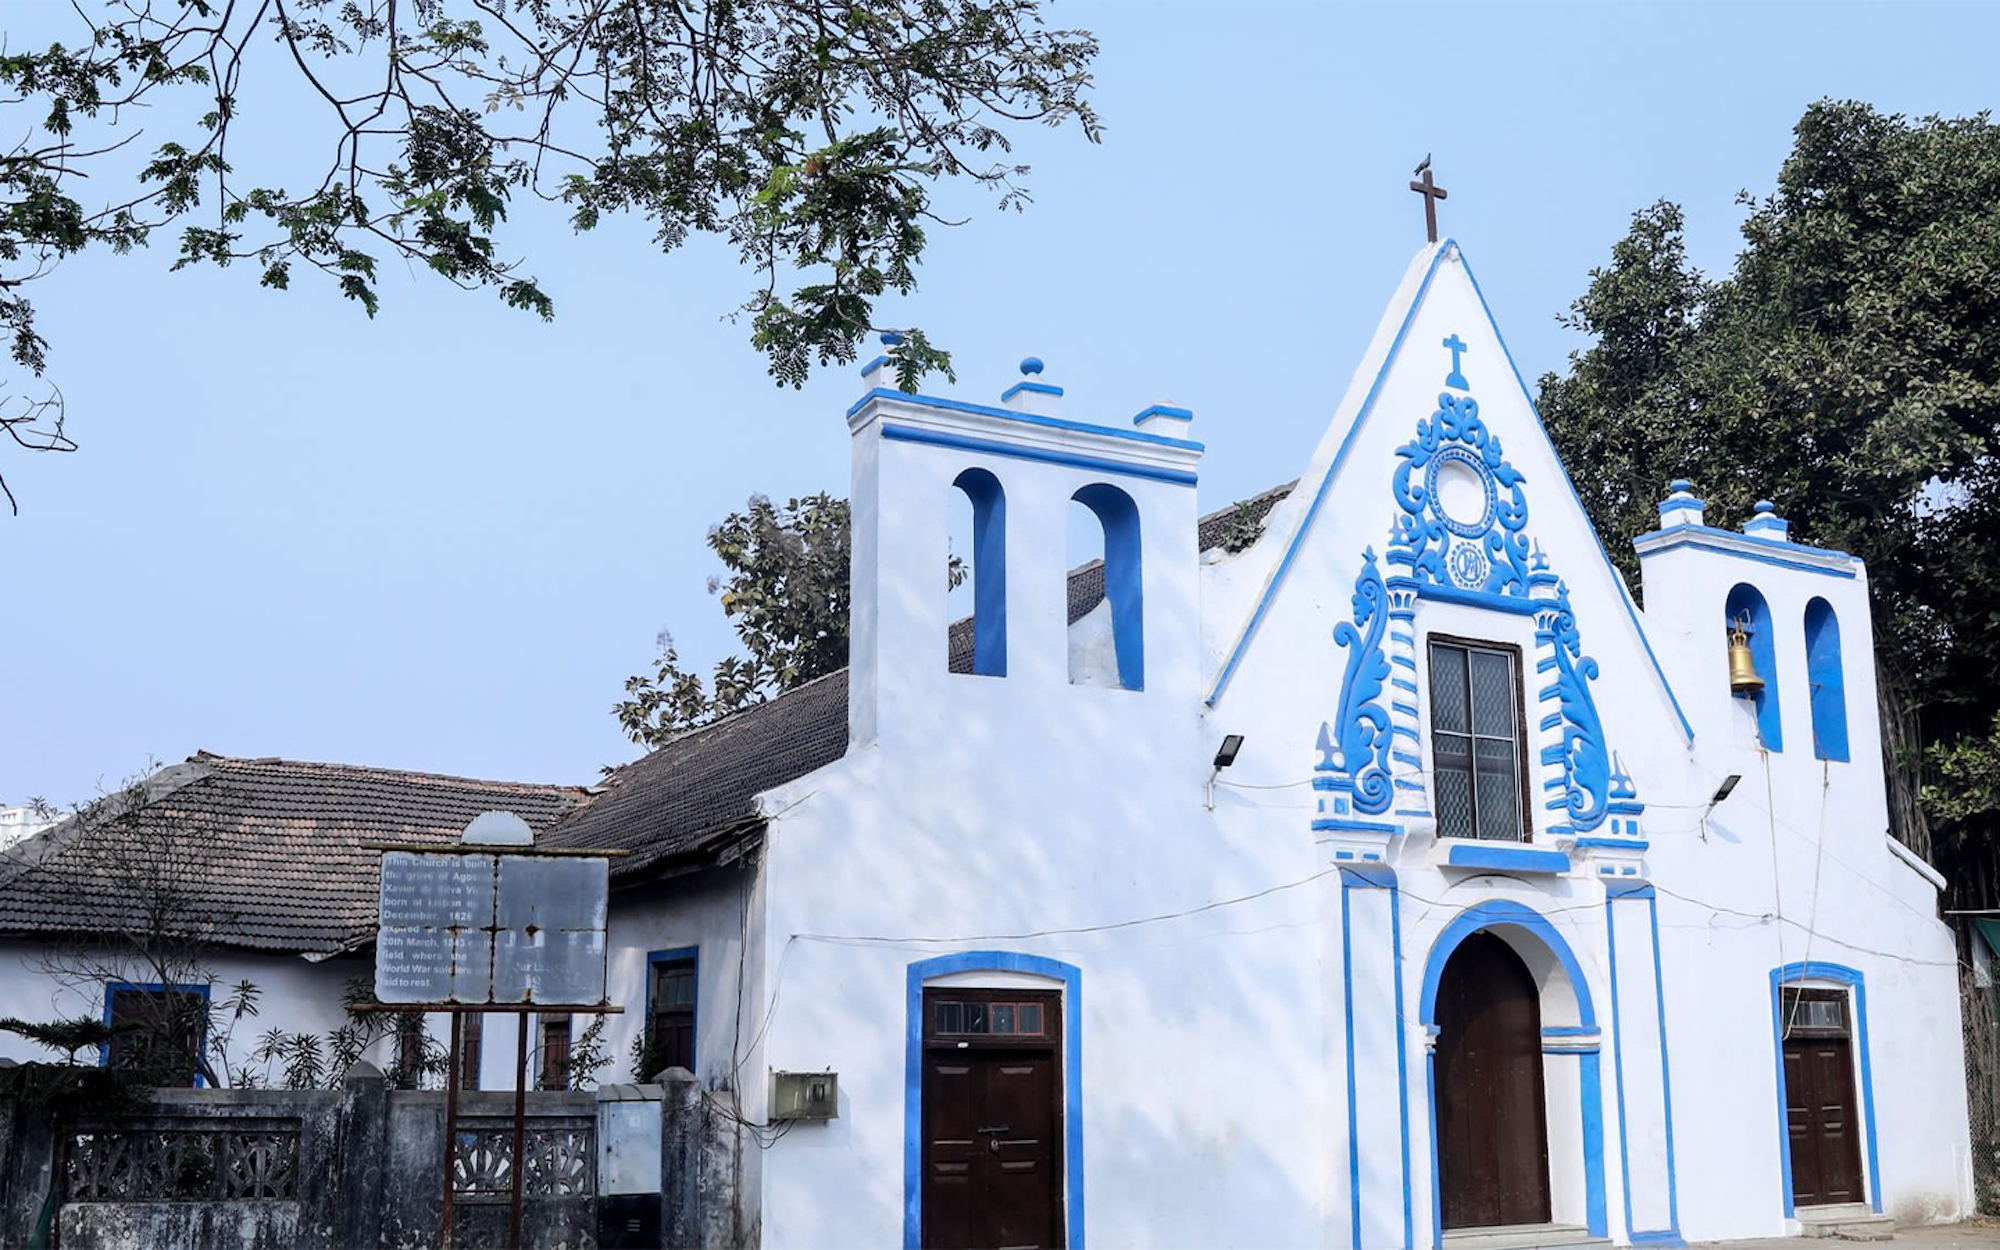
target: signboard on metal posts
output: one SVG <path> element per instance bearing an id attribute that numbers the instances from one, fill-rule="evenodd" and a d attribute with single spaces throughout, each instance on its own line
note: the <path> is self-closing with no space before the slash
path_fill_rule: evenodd
<path id="1" fill-rule="evenodd" d="M 377 1000 L 388 1005 L 528 1007 L 539 1005 L 581 1006 L 605 1001 L 608 898 L 608 858 L 554 855 L 498 846 L 464 845 L 444 851 L 385 850 L 381 867 L 375 989 Z"/>

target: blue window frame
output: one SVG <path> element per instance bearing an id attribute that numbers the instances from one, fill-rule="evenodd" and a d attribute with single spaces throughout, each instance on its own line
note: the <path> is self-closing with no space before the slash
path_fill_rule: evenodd
<path id="1" fill-rule="evenodd" d="M 207 1043 L 206 1030 L 212 988 L 208 985 L 149 983 L 114 981 L 105 984 L 102 1011 L 105 1026 L 133 1025 L 129 1031 L 120 1033 L 100 1047 L 100 1066 L 137 1066 L 144 1051 L 164 1041 L 189 1047 L 188 1082 L 197 1089 L 204 1084 L 198 1060 Z M 191 1024 L 194 1036 L 176 1042 L 171 1033 Z M 174 1020 L 184 1010 L 189 1018 Z"/>
<path id="2" fill-rule="evenodd" d="M 697 945 L 649 952 L 646 986 L 646 1013 L 643 1027 L 651 1040 L 654 1071 L 633 1073 L 636 1080 L 647 1080 L 666 1067 L 679 1066 L 696 1073 L 698 1026 L 699 962 Z"/>

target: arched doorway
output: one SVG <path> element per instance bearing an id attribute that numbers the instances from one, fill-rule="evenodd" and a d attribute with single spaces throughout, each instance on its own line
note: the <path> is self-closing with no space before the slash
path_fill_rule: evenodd
<path id="1" fill-rule="evenodd" d="M 1548 1224 L 1551 1220 L 1548 1135 L 1546 1122 L 1539 989 L 1524 962 L 1504 940 L 1484 930 L 1468 935 L 1449 956 L 1436 986 L 1435 1019 L 1438 1032 L 1435 1053 L 1437 1140 L 1442 1225 L 1446 1229 Z"/>

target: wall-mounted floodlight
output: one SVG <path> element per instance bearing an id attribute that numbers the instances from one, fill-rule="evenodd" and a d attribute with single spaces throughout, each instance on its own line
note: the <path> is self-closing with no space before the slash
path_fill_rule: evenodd
<path id="1" fill-rule="evenodd" d="M 1213 770 L 1207 784 L 1205 805 L 1208 810 L 1214 810 L 1214 788 L 1215 780 L 1222 770 L 1231 766 L 1235 761 L 1244 741 L 1244 736 L 1240 734 L 1230 734 L 1225 736 L 1212 762 Z"/>
<path id="2" fill-rule="evenodd" d="M 1702 812 L 1700 819 L 1700 835 L 1703 841 L 1707 841 L 1707 818 L 1714 808 L 1729 797 L 1741 779 L 1740 774 L 1729 774 L 1720 784 L 1709 802 Z"/>
<path id="3" fill-rule="evenodd" d="M 1213 761 L 1213 766 L 1218 772 L 1232 765 L 1241 749 L 1244 739 L 1243 735 L 1237 734 L 1226 735 Z"/>

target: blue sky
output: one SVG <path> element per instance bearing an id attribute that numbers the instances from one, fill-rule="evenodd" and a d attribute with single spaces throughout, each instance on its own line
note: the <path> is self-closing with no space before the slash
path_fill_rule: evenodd
<path id="1" fill-rule="evenodd" d="M 732 635 L 711 595 L 705 529 L 749 495 L 847 490 L 846 408 L 861 386 L 848 368 L 781 391 L 727 313 L 752 286 L 726 249 L 706 242 L 663 257 L 631 223 L 573 237 L 557 213 L 526 213 L 515 239 L 560 306 L 552 325 L 413 275 L 390 273 L 377 319 L 308 282 L 283 295 L 259 290 L 251 271 L 168 274 L 172 248 L 71 262 L 34 293 L 82 451 L 3 463 L 24 514 L 0 521 L 0 802 L 81 800 L 147 765 L 204 749 L 539 781 L 583 781 L 637 754 L 608 714 L 626 676 L 647 666 L 662 627 L 701 665 L 726 654 Z M 1463 242 L 1525 374 L 1557 368 L 1579 341 L 1555 322 L 1639 208 L 1664 195 L 1687 207 L 1691 253 L 1709 271 L 1726 268 L 1737 245 L 1738 189 L 1768 190 L 1804 106 L 1822 96 L 1861 98 L 1893 112 L 1971 114 L 1994 104 L 1990 56 L 2000 19 L 1982 5 L 1399 6 L 1055 3 L 1053 20 L 1096 30 L 1104 46 L 1095 98 L 1109 129 L 1101 147 L 1070 131 L 1025 136 L 1036 202 L 1018 217 L 980 206 L 966 228 L 936 232 L 916 295 L 883 308 L 884 322 L 921 324 L 956 354 L 959 397 L 994 400 L 1028 353 L 1043 357 L 1073 416 L 1118 422 L 1155 400 L 1189 405 L 1208 450 L 1200 497 L 1212 509 L 1298 473 L 1423 230 L 1409 171 L 1433 152 L 1445 230 Z M 279 102 L 264 142 L 296 121 Z"/>

